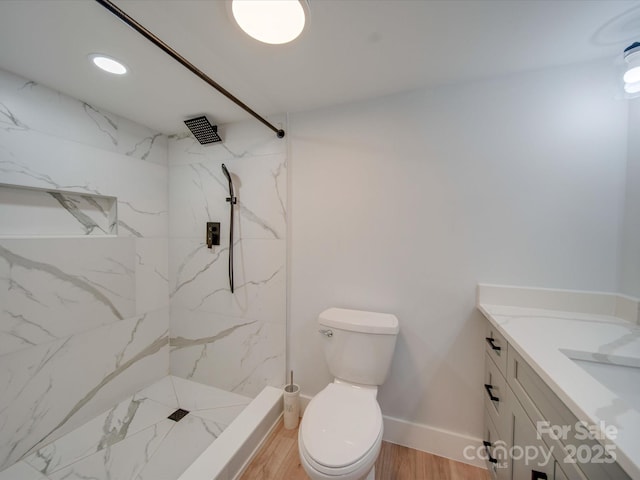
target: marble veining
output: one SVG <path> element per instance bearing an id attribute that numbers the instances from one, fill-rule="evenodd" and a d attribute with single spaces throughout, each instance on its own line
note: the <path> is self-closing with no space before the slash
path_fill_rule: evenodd
<path id="1" fill-rule="evenodd" d="M 117 223 L 119 225 L 118 226 L 122 227 L 125 231 L 129 232 L 132 236 L 140 238 L 144 237 L 144 235 L 133 227 L 128 224 L 123 220 L 119 219 Z"/>
<path id="2" fill-rule="evenodd" d="M 244 395 L 255 396 L 267 385 L 280 386 L 284 380 L 286 297 L 286 207 L 287 181 L 286 144 L 249 122 L 225 126 L 221 132 L 224 143 L 209 147 L 200 146 L 190 135 L 178 135 L 169 139 L 170 176 L 169 279 L 172 318 L 170 346 L 171 373 Z M 238 198 L 236 208 L 236 237 L 234 245 L 236 293 L 230 294 L 227 276 L 229 207 L 225 200 L 228 195 L 227 182 L 220 170 L 224 162 L 232 175 Z M 208 249 L 204 243 L 202 227 L 208 221 L 221 221 L 221 246 Z"/>
<path id="3" fill-rule="evenodd" d="M 239 291 L 248 287 L 259 287 L 264 285 L 268 283 L 282 271 L 281 267 L 276 270 L 267 277 L 263 279 L 249 280 L 236 284 L 235 288 Z M 202 296 L 199 303 L 189 308 L 193 310 L 197 310 L 210 301 L 210 299 L 220 293 L 229 291 L 228 287 L 224 286 L 216 289 L 214 289 Z"/>
<path id="4" fill-rule="evenodd" d="M 3 99 L 0 109 L 0 128 L 22 129 L 27 128 L 49 135 L 68 138 L 73 141 L 119 153 L 128 157 L 164 165 L 167 165 L 166 145 L 167 137 L 157 132 L 77 99 L 72 98 L 37 83 L 0 70 L 0 89 Z"/>
<path id="5" fill-rule="evenodd" d="M 98 130 L 108 136 L 111 141 L 114 145 L 118 145 L 117 134 L 118 126 L 109 116 L 90 105 L 86 103 L 83 103 L 83 107 L 88 116 L 95 124 L 98 128 Z"/>
<path id="6" fill-rule="evenodd" d="M 594 357 L 597 361 L 606 362 L 612 357 L 615 357 L 616 352 L 622 351 L 624 347 L 629 346 L 637 348 L 640 344 L 640 328 L 630 325 L 629 326 L 629 331 L 615 339 L 598 346 L 597 352 L 594 352 Z"/>
<path id="7" fill-rule="evenodd" d="M 201 162 L 188 165 L 193 175 L 192 183 L 197 186 L 201 194 L 205 210 L 209 219 L 213 218 L 210 203 L 215 203 L 220 204 L 218 197 L 217 202 L 211 197 L 209 193 L 212 189 L 210 183 L 217 184 L 221 193 L 220 197 L 225 196 L 228 187 L 226 181 L 221 174 L 212 173 L 211 169 L 212 165 L 207 165 Z M 261 217 L 252 210 L 242 199 L 242 188 L 238 194 L 238 201 L 237 208 L 239 209 L 240 217 L 247 221 L 255 224 L 272 237 L 278 239 L 280 235 L 267 219 Z M 283 170 L 283 164 L 277 166 L 277 171 L 273 178 L 276 195 L 284 212 L 284 206 L 278 190 L 278 177 Z"/>
<path id="8" fill-rule="evenodd" d="M 278 240 L 239 240 L 236 246 L 235 255 L 236 269 L 235 276 L 237 291 L 235 295 L 230 294 L 228 285 L 225 246 L 219 250 L 211 251 L 204 246 L 201 240 L 175 239 L 170 244 L 170 274 L 172 306 L 197 311 L 201 310 L 244 317 L 250 319 L 283 320 L 285 316 L 284 303 L 277 295 L 283 294 L 284 282 L 284 266 L 285 258 L 284 243 Z"/>
<path id="9" fill-rule="evenodd" d="M 129 156 L 143 160 L 147 160 L 147 159 L 153 151 L 154 145 L 159 139 L 163 138 L 163 134 L 157 133 L 146 137 L 139 141 L 129 150 L 125 152 L 125 155 Z"/>
<path id="10" fill-rule="evenodd" d="M 16 480 L 18 475 L 32 475 L 33 479 L 65 480 L 70 479 L 117 480 L 174 480 L 217 438 L 250 401 L 250 398 L 175 377 L 165 377 L 122 401 L 63 436 L 28 455 L 23 460 L 0 472 L 0 480 Z M 189 409 L 189 414 L 177 423 L 167 419 L 177 406 Z"/>
<path id="11" fill-rule="evenodd" d="M 193 339 L 189 339 L 182 337 L 170 337 L 170 343 L 171 347 L 173 350 L 201 345 L 210 344 L 227 337 L 233 333 L 239 328 L 256 323 L 256 320 L 244 323 L 238 324 L 224 330 L 217 334 L 207 337 Z"/>
<path id="12" fill-rule="evenodd" d="M 184 287 L 195 281 L 211 267 L 218 262 L 224 253 L 228 252 L 229 248 L 223 248 L 216 251 L 209 260 L 205 262 L 202 266 L 191 273 L 184 279 L 181 278 L 185 269 L 189 266 L 189 262 L 194 258 L 197 253 L 206 253 L 206 245 L 198 245 L 192 252 L 188 253 L 184 262 L 179 265 L 176 271 L 176 275 L 175 286 L 170 293 L 170 297 L 174 296 Z"/>
<path id="13" fill-rule="evenodd" d="M 8 132 L 12 130 L 27 130 L 30 128 L 19 120 L 4 103 L 0 102 L 0 125 L 2 125 L 2 129 Z"/>
<path id="14" fill-rule="evenodd" d="M 286 164 L 283 162 L 277 166 L 276 170 L 272 174 L 272 179 L 277 196 L 278 201 L 280 205 L 280 208 L 283 221 L 286 223 L 287 212 L 286 207 L 286 195 L 282 190 L 283 188 L 281 184 L 286 181 Z"/>
<path id="15" fill-rule="evenodd" d="M 168 308 L 169 302 L 168 243 L 168 239 L 164 238 L 135 238 L 136 252 L 135 270 L 136 308 L 136 315 L 162 308 Z"/>
<path id="16" fill-rule="evenodd" d="M 94 287 L 86 280 L 73 275 L 69 275 L 55 266 L 44 263 L 34 261 L 16 254 L 1 246 L 0 247 L 0 256 L 9 264 L 10 268 L 17 266 L 21 267 L 27 270 L 38 270 L 49 274 L 65 282 L 72 283 L 75 287 L 86 291 L 99 301 L 107 306 L 119 320 L 123 318 L 111 301 L 101 292 Z"/>
<path id="17" fill-rule="evenodd" d="M 172 139 L 127 120 L 7 72 L 0 72 L 0 184 L 52 190 L 64 196 L 51 196 L 81 235 L 109 232 L 118 238 L 0 240 L 0 246 L 25 261 L 11 263 L 0 256 L 0 382 L 5 388 L 0 397 L 0 469 L 39 451 L 47 474 L 20 460 L 7 478 L 126 478 L 161 478 L 167 467 L 152 467 L 153 459 L 168 455 L 162 447 L 177 428 L 161 420 L 142 429 L 137 422 L 149 402 L 129 403 L 100 423 L 99 441 L 84 442 L 99 451 L 85 451 L 71 464 L 42 449 L 138 389 L 141 384 L 167 374 L 170 356 L 172 372 L 236 392 L 223 407 L 203 409 L 190 420 L 203 442 L 215 436 L 242 405 L 238 397 L 257 395 L 265 385 L 281 385 L 284 379 L 286 296 L 286 144 L 250 121 L 223 127 L 224 144 L 205 149 L 187 135 Z M 232 296 L 226 287 L 226 185 L 220 171 L 220 162 L 227 161 L 238 187 L 238 293 Z M 69 196 L 87 194 L 117 198 L 118 219 L 111 217 L 104 226 L 97 217 L 105 217 L 96 204 L 76 210 Z M 223 222 L 223 244 L 212 253 L 203 247 L 203 224 L 208 220 Z M 131 450 L 140 451 L 143 464 L 120 456 Z M 170 354 L 168 332 L 170 315 L 173 346 Z M 65 449 L 58 443 L 54 450 L 60 454 Z M 188 444 L 184 436 L 176 444 Z"/>
<path id="18" fill-rule="evenodd" d="M 126 385 L 139 375 L 153 375 L 154 366 L 167 352 L 168 345 L 167 318 L 158 313 L 150 314 L 119 322 L 0 357 L 0 382 L 4 387 L 0 395 L 0 424 L 4 425 L 0 433 L 0 468 L 6 467 L 27 453 L 51 441 L 85 421 L 95 408 L 106 408 Z"/>
<path id="19" fill-rule="evenodd" d="M 284 320 L 280 322 L 259 320 L 249 320 L 245 317 L 238 317 L 199 310 L 193 311 L 173 308 L 173 317 L 183 319 L 174 325 L 170 341 L 172 373 L 201 382 L 213 382 L 218 388 L 250 396 L 256 396 L 265 385 L 281 384 L 283 380 L 282 375 L 282 363 L 285 355 Z"/>
<path id="20" fill-rule="evenodd" d="M 55 181 L 50 175 L 36 171 L 28 165 L 19 163 L 18 161 L 4 159 L 0 159 L 0 173 L 5 174 L 16 174 L 35 181 L 37 183 L 33 186 L 39 187 L 43 185 L 58 190 L 69 190 L 82 191 L 93 194 L 102 195 L 99 191 L 88 183 L 82 184 L 61 184 Z M 5 154 L 13 155 L 11 152 L 5 151 Z M 31 186 L 29 181 L 27 186 Z"/>
<path id="21" fill-rule="evenodd" d="M 286 168 L 283 156 L 275 155 L 258 159 L 242 159 L 240 164 L 232 164 L 228 165 L 234 178 L 238 200 L 236 210 L 241 238 L 284 239 L 286 231 Z M 170 231 L 173 236 L 196 236 L 200 231 L 199 226 L 204 222 L 228 217 L 228 206 L 224 200 L 227 195 L 227 183 L 220 170 L 220 163 L 206 159 L 201 161 L 171 167 L 170 190 L 177 193 L 171 197 L 171 220 Z"/>
<path id="22" fill-rule="evenodd" d="M 99 466 L 113 479 L 141 472 L 139 459 L 127 460 L 129 450 L 139 450 L 142 459 L 150 457 L 171 430 L 170 421 L 157 416 L 150 423 L 140 421 L 153 410 L 150 399 L 137 399 L 112 411 L 114 405 L 150 382 L 167 375 L 169 366 L 168 179 L 167 136 L 8 72 L 0 71 L 0 186 L 44 193 L 43 201 L 0 191 L 0 205 L 15 209 L 9 217 L 1 207 L 0 246 L 0 386 L 0 471 L 0 479 L 41 480 L 57 475 L 67 478 L 91 476 L 91 465 Z M 100 413 L 107 411 L 91 441 L 82 441 L 81 458 L 63 466 L 65 447 L 54 442 Z M 38 452 L 39 468 L 20 460 Z M 90 456 L 97 455 L 86 464 L 63 471 Z M 215 424 L 200 429 L 216 432 Z M 124 458 L 121 468 L 116 458 Z"/>
<path id="23" fill-rule="evenodd" d="M 20 132 L 5 133 L 0 130 L 0 183 L 75 193 L 87 193 L 102 196 L 118 197 L 118 223 L 124 235 L 166 237 L 168 224 L 168 198 L 167 194 L 168 172 L 166 166 L 133 158 L 55 137 L 46 136 L 31 130 Z"/>
<path id="24" fill-rule="evenodd" d="M 3 300 L 0 310 L 0 356 L 28 345 L 33 345 L 85 330 L 89 328 L 131 317 L 135 314 L 135 303 L 132 294 L 135 283 L 135 247 L 132 240 L 112 238 L 99 239 L 95 238 L 88 243 L 83 239 L 45 239 L 0 240 L 0 277 L 5 279 L 5 289 L 1 296 Z"/>
<path id="25" fill-rule="evenodd" d="M 80 208 L 77 196 L 66 195 L 58 192 L 48 192 L 50 196 L 56 200 L 60 206 L 64 209 L 74 218 L 78 221 L 84 230 L 84 235 L 91 235 L 96 229 L 106 235 L 115 233 L 114 230 L 115 223 L 111 222 L 104 228 Z M 100 212 L 105 219 L 109 218 L 109 212 L 93 198 L 86 196 L 79 197 Z"/>
<path id="26" fill-rule="evenodd" d="M 251 222 L 255 224 L 265 231 L 272 235 L 276 239 L 281 238 L 275 228 L 269 225 L 268 222 L 261 218 L 251 210 L 240 200 L 238 203 L 240 210 L 240 214 L 246 221 Z"/>

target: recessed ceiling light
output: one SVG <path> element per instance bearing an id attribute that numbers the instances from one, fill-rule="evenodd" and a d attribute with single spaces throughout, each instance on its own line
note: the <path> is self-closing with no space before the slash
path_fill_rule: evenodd
<path id="1" fill-rule="evenodd" d="M 252 37 L 262 42 L 272 44 L 282 44 L 290 42 L 299 36 L 304 28 L 308 14 L 308 5 L 307 0 L 232 0 L 231 9 L 233 17 L 242 30 Z"/>
<path id="2" fill-rule="evenodd" d="M 94 64 L 101 69 L 109 73 L 120 75 L 127 73 L 127 69 L 125 65 L 118 61 L 108 56 L 101 54 L 92 54 L 88 56 Z"/>
<path id="3" fill-rule="evenodd" d="M 640 82 L 635 82 L 637 83 L 625 83 L 624 88 L 625 92 L 628 94 L 635 94 L 640 93 Z"/>
<path id="4" fill-rule="evenodd" d="M 637 97 L 640 92 L 640 42 L 635 42 L 623 51 L 623 58 L 627 65 L 626 70 L 623 76 L 624 85 L 624 89 L 629 98 Z"/>
<path id="5" fill-rule="evenodd" d="M 636 66 L 638 67 L 629 68 L 625 73 L 623 77 L 623 80 L 627 83 L 633 83 L 640 82 L 640 66 Z"/>

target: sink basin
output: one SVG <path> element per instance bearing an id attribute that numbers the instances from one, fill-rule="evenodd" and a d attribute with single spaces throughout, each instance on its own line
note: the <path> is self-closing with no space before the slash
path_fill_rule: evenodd
<path id="1" fill-rule="evenodd" d="M 600 383 L 623 400 L 633 408 L 640 412 L 640 359 L 625 357 L 604 355 L 596 353 L 561 350 L 566 356 Z"/>

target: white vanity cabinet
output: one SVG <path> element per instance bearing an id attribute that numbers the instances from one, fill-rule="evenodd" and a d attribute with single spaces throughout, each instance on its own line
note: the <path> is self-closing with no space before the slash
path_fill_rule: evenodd
<path id="1" fill-rule="evenodd" d="M 491 323 L 487 322 L 486 336 L 484 389 L 485 393 L 485 434 L 484 443 L 488 457 L 487 464 L 494 480 L 631 480 L 609 453 L 609 449 L 594 438 L 585 438 L 586 427 L 577 419 Z"/>

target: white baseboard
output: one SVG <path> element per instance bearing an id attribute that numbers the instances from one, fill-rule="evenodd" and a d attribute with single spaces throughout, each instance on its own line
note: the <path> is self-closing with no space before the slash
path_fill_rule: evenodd
<path id="1" fill-rule="evenodd" d="M 468 436 L 426 425 L 414 423 L 383 415 L 384 427 L 383 439 L 389 442 L 447 458 L 486 469 L 486 462 L 481 458 L 484 452 L 481 439 Z M 307 395 L 300 395 L 300 407 L 302 415 L 312 397 Z"/>
<path id="2" fill-rule="evenodd" d="M 482 457 L 484 452 L 481 439 L 468 436 L 427 425 L 414 423 L 383 415 L 384 427 L 383 439 L 388 442 L 408 447 L 486 469 L 486 464 Z"/>

